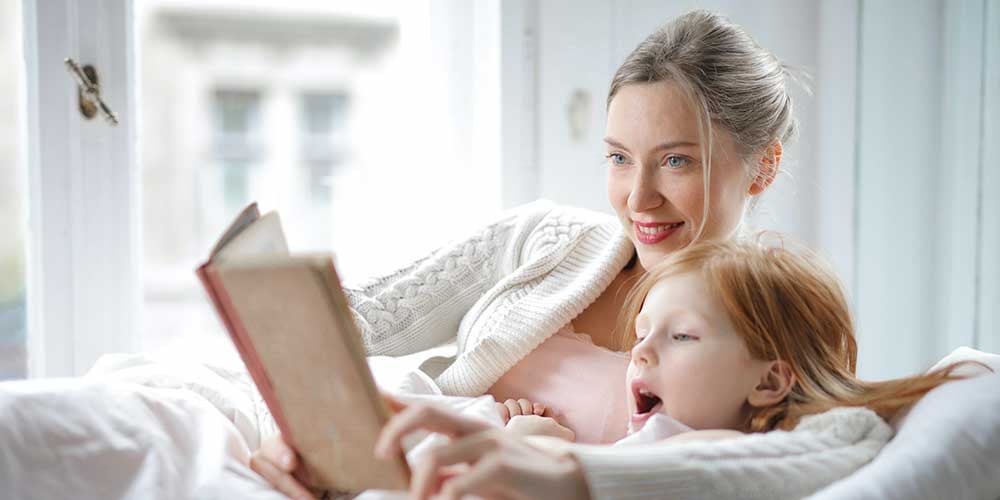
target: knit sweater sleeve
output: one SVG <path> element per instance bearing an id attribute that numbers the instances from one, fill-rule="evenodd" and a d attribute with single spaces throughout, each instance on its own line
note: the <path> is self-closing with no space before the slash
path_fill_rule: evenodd
<path id="1" fill-rule="evenodd" d="M 526 240 L 532 229 L 556 205 L 544 199 L 509 210 L 472 234 L 452 242 L 394 272 L 371 278 L 356 284 L 345 284 L 344 288 L 356 323 L 362 331 L 363 342 L 369 355 L 404 355 L 437 346 L 454 338 L 464 314 L 489 288 L 519 265 Z"/>
<path id="2" fill-rule="evenodd" d="M 673 444 L 667 442 L 633 446 L 573 446 L 570 450 L 581 464 L 593 499 L 646 499 L 650 498 L 693 499 L 781 499 L 802 498 L 850 474 L 872 459 L 893 434 L 891 428 L 872 411 L 862 408 L 838 408 L 822 414 L 806 417 L 792 432 L 774 431 L 764 434 L 753 434 L 722 441 L 685 442 Z"/>

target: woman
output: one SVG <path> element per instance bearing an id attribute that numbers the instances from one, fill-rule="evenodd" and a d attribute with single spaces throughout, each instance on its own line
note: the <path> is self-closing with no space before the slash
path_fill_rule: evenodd
<path id="1" fill-rule="evenodd" d="M 666 256 L 696 240 L 734 238 L 752 201 L 767 189 L 778 172 L 783 145 L 796 133 L 791 99 L 786 89 L 787 71 L 773 55 L 757 45 L 747 33 L 721 16 L 697 10 L 674 20 L 641 42 L 614 74 L 607 100 L 608 195 L 618 221 L 586 211 L 539 202 L 516 208 L 464 241 L 449 245 L 403 269 L 347 290 L 369 354 L 402 355 L 457 340 L 455 359 L 433 358 L 422 366 L 449 395 L 479 395 L 489 391 L 502 401 L 504 391 L 529 390 L 509 379 L 524 371 L 535 381 L 560 375 L 556 370 L 539 373 L 531 358 L 559 339 L 555 333 L 566 327 L 589 334 L 596 348 L 615 348 L 615 327 L 628 290 L 642 274 Z M 458 492 L 492 492 L 502 486 L 532 497 L 567 498 L 621 496 L 624 475 L 612 459 L 545 453 L 514 437 L 472 432 L 467 443 L 460 439 L 453 444 L 463 451 L 452 459 L 478 457 L 477 465 L 455 480 L 462 484 Z M 296 455 L 277 437 L 266 442 L 250 461 L 253 469 L 291 496 L 310 495 L 292 476 Z M 576 389 L 619 391 L 626 364 L 611 365 L 604 374 L 586 364 Z M 441 428 L 462 436 L 461 423 L 441 421 Z M 566 399 L 548 404 L 569 409 L 580 402 Z M 574 366 L 574 359 L 564 359 L 564 366 Z"/>

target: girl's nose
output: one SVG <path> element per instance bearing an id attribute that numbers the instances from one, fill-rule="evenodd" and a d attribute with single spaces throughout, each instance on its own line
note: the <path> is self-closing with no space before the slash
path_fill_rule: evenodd
<path id="1" fill-rule="evenodd" d="M 640 172 L 635 177 L 631 191 L 628 198 L 628 205 L 630 210 L 637 213 L 651 210 L 657 208 L 662 204 L 664 199 L 657 189 L 653 174 L 644 172 Z"/>
<path id="2" fill-rule="evenodd" d="M 648 337 L 635 344 L 631 351 L 631 358 L 635 364 L 643 366 L 656 363 L 656 356 L 654 350 L 649 346 Z"/>

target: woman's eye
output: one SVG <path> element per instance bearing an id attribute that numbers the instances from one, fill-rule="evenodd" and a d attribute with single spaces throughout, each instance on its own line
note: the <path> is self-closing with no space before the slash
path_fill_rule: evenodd
<path id="1" fill-rule="evenodd" d="M 617 153 L 611 153 L 606 156 L 613 166 L 620 166 L 625 165 L 627 161 L 623 154 Z"/>
<path id="2" fill-rule="evenodd" d="M 673 155 L 667 157 L 665 162 L 667 167 L 674 169 L 680 168 L 688 164 L 690 160 L 684 157 L 680 156 Z"/>

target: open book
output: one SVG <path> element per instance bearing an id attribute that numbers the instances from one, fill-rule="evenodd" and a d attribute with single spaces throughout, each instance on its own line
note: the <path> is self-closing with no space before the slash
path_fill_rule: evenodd
<path id="1" fill-rule="evenodd" d="M 317 486 L 348 491 L 367 489 L 406 489 L 410 473 L 402 454 L 389 461 L 375 458 L 373 448 L 379 432 L 392 413 L 379 392 L 368 366 L 360 332 L 353 320 L 330 255 L 290 255 L 277 212 L 270 212 L 261 217 L 255 202 L 244 209 L 215 245 L 207 262 L 196 271 L 286 441 L 298 451 Z"/>

